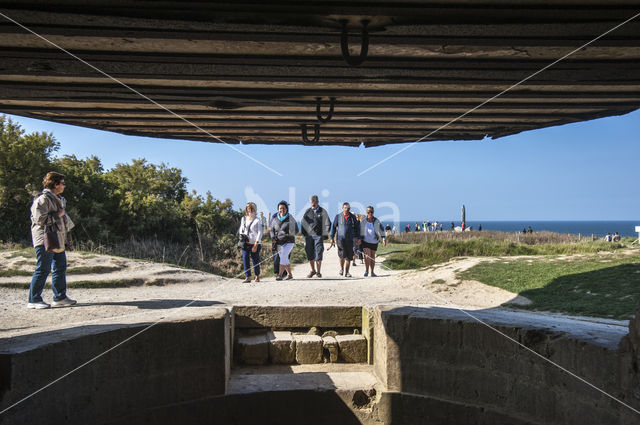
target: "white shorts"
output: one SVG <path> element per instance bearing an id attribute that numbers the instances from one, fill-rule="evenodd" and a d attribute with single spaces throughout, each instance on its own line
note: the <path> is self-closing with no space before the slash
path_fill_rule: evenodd
<path id="1" fill-rule="evenodd" d="M 289 256 L 294 246 L 294 243 L 286 243 L 282 245 L 278 245 L 278 252 L 280 260 L 279 264 L 285 266 L 290 264 Z"/>

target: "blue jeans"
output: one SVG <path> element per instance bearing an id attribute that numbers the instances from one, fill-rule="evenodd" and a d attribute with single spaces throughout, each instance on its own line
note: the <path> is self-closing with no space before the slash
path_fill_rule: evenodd
<path id="1" fill-rule="evenodd" d="M 256 252 L 252 252 L 253 245 L 245 244 L 242 250 L 242 256 L 244 272 L 246 277 L 251 277 L 251 261 L 253 261 L 253 270 L 255 275 L 258 276 L 260 275 L 260 255 L 261 245 L 259 244 L 257 248 Z"/>
<path id="2" fill-rule="evenodd" d="M 30 303 L 43 301 L 42 294 L 48 274 L 53 270 L 52 277 L 52 287 L 54 295 L 54 301 L 59 301 L 66 298 L 66 277 L 67 261 L 65 252 L 57 253 L 50 253 L 45 250 L 44 245 L 40 245 L 35 248 L 37 259 L 37 263 L 30 286 L 29 299 Z"/>

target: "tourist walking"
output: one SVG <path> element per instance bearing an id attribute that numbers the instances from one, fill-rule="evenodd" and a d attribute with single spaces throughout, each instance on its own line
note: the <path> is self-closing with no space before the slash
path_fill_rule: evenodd
<path id="1" fill-rule="evenodd" d="M 252 202 L 248 202 L 245 208 L 245 214 L 242 218 L 238 232 L 240 240 L 245 279 L 242 283 L 247 283 L 251 281 L 252 271 L 255 276 L 255 281 L 260 282 L 260 259 L 261 241 L 263 233 L 263 229 L 262 220 L 256 216 L 256 204 Z M 253 270 L 250 264 L 253 263 Z"/>
<path id="2" fill-rule="evenodd" d="M 301 230 L 302 234 L 305 238 L 305 248 L 307 259 L 310 264 L 311 270 L 306 278 L 312 278 L 314 275 L 320 278 L 322 277 L 321 270 L 324 248 L 324 240 L 328 239 L 330 228 L 330 220 L 327 211 L 319 206 L 318 195 L 313 195 L 310 199 L 311 207 L 306 210 L 301 222 Z"/>
<path id="3" fill-rule="evenodd" d="M 279 269 L 276 280 L 283 280 L 285 271 L 287 274 L 286 281 L 293 278 L 291 271 L 289 257 L 295 243 L 295 234 L 298 233 L 298 226 L 296 220 L 289 213 L 289 207 L 286 201 L 281 201 L 278 205 L 278 212 L 272 220 L 270 235 L 275 244 L 279 258 Z"/>
<path id="4" fill-rule="evenodd" d="M 51 307 L 64 307 L 73 305 L 77 302 L 66 295 L 66 276 L 67 262 L 65 248 L 70 248 L 69 231 L 75 226 L 66 213 L 66 201 L 61 195 L 66 187 L 65 176 L 56 172 L 48 172 L 43 180 L 44 191 L 35 198 L 31 207 L 31 227 L 32 239 L 36 254 L 37 262 L 30 286 L 27 308 L 34 309 L 43 309 Z M 52 270 L 52 277 L 53 301 L 51 305 L 43 301 L 42 294 L 46 280 Z M 47 249 L 45 247 L 46 232 L 55 232 L 58 240 L 58 248 L 48 244 Z"/>
<path id="5" fill-rule="evenodd" d="M 375 261 L 375 257 L 379 241 L 382 240 L 383 246 L 386 246 L 386 238 L 379 220 L 374 215 L 374 208 L 371 206 L 367 206 L 366 209 L 367 217 L 360 222 L 360 233 L 362 241 L 361 245 L 364 252 L 365 267 L 366 269 L 364 275 L 366 277 L 370 275 L 372 277 L 376 277 L 374 271 Z"/>
<path id="6" fill-rule="evenodd" d="M 356 266 L 357 264 L 356 260 L 359 259 L 361 264 L 363 264 L 364 255 L 362 249 L 359 238 L 355 237 L 353 242 L 354 252 L 352 266 Z M 365 214 L 355 214 L 357 222 L 358 228 L 361 221 L 365 219 Z"/>
<path id="7" fill-rule="evenodd" d="M 354 256 L 354 239 L 359 240 L 359 228 L 356 216 L 350 212 L 350 204 L 345 202 L 342 208 L 342 212 L 337 214 L 333 222 L 331 230 L 331 247 L 337 243 L 338 253 L 340 261 L 340 269 L 339 274 L 347 277 L 351 277 L 349 270 L 351 262 Z"/>
<path id="8" fill-rule="evenodd" d="M 277 251 L 277 247 L 275 243 L 272 243 L 273 266 L 273 272 L 275 276 L 278 276 L 279 272 L 280 259 Z M 275 212 L 271 217 L 267 228 L 267 232 L 271 235 L 271 222 L 277 217 L 278 213 L 279 212 Z"/>
<path id="9" fill-rule="evenodd" d="M 261 212 L 259 213 L 260 217 L 260 221 L 262 225 L 264 231 L 268 226 L 267 220 L 263 212 Z"/>

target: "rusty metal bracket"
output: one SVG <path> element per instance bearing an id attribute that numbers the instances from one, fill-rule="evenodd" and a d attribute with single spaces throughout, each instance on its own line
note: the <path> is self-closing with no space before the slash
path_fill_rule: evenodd
<path id="1" fill-rule="evenodd" d="M 314 138 L 311 140 L 308 139 L 307 130 L 307 124 L 301 124 L 302 137 L 303 143 L 308 144 L 312 144 L 318 142 L 320 134 L 320 125 L 318 124 L 314 124 Z"/>
<path id="2" fill-rule="evenodd" d="M 333 115 L 334 110 L 334 106 L 336 99 L 335 97 L 330 97 L 330 103 L 329 110 L 328 114 L 326 118 L 323 118 L 321 112 L 321 97 L 316 97 L 316 102 L 317 120 L 322 123 L 325 123 L 331 120 Z"/>
<path id="3" fill-rule="evenodd" d="M 367 27 L 369 20 L 362 20 L 361 48 L 359 57 L 352 57 L 349 52 L 348 37 L 347 20 L 341 20 L 342 25 L 341 42 L 342 55 L 347 63 L 352 66 L 357 66 L 363 63 L 367 56 L 369 43 L 369 37 Z"/>

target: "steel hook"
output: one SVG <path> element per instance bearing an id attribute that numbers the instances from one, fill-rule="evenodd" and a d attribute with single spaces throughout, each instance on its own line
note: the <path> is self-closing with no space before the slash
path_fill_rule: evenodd
<path id="1" fill-rule="evenodd" d="M 307 134 L 307 124 L 301 124 L 302 135 L 302 139 L 305 144 L 312 144 L 318 142 L 320 134 L 320 125 L 318 124 L 314 124 L 314 136 L 313 140 L 309 141 Z"/>
<path id="2" fill-rule="evenodd" d="M 361 41 L 361 48 L 359 57 L 354 57 L 350 56 L 348 43 L 348 39 L 347 20 L 342 20 L 341 46 L 342 52 L 343 57 L 348 64 L 352 66 L 357 66 L 363 63 L 367 56 L 368 52 L 369 38 L 367 28 L 369 21 L 367 20 L 362 20 L 361 22 L 363 26 L 362 28 Z"/>
<path id="3" fill-rule="evenodd" d="M 331 120 L 333 115 L 334 110 L 334 106 L 336 99 L 335 97 L 330 97 L 330 103 L 329 110 L 328 114 L 326 118 L 323 118 L 321 112 L 321 97 L 316 97 L 316 102 L 317 120 L 320 122 L 325 123 Z"/>

